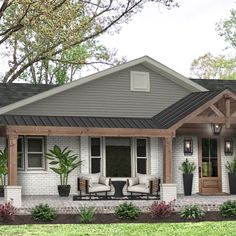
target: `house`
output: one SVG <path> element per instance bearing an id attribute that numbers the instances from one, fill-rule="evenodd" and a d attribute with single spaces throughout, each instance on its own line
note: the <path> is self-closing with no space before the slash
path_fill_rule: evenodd
<path id="1" fill-rule="evenodd" d="M 229 192 L 227 172 L 225 166 L 226 162 L 232 159 L 235 153 L 236 95 L 234 91 L 236 85 L 235 81 L 224 81 L 190 80 L 147 56 L 137 59 L 94 74 L 62 86 L 18 84 L 0 84 L 0 150 L 7 145 L 9 157 L 8 176 L 8 184 L 5 188 L 7 199 L 14 199 L 16 205 L 21 206 L 21 195 L 57 195 L 58 176 L 51 171 L 44 154 L 56 144 L 62 147 L 69 146 L 75 153 L 79 153 L 83 164 L 80 168 L 73 171 L 69 178 L 69 182 L 72 187 L 71 194 L 77 194 L 77 177 L 79 172 L 86 173 L 102 172 L 106 176 L 122 179 L 141 173 L 159 176 L 161 180 L 161 199 L 169 201 L 177 198 L 177 194 L 183 193 L 182 173 L 178 168 L 186 158 L 195 163 L 197 168 L 194 174 L 193 193 L 212 194 Z M 229 150 L 225 150 L 226 143 L 231 145 Z"/>

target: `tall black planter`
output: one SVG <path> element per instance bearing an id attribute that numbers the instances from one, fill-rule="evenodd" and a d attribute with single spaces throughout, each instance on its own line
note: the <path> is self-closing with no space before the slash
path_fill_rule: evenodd
<path id="1" fill-rule="evenodd" d="M 58 188 L 59 196 L 64 197 L 68 197 L 70 193 L 70 190 L 71 186 L 69 185 L 58 185 Z"/>
<path id="2" fill-rule="evenodd" d="M 185 196 L 188 196 L 192 194 L 192 186 L 193 178 L 193 174 L 183 174 L 184 191 Z"/>
<path id="3" fill-rule="evenodd" d="M 229 181 L 230 194 L 236 194 L 236 173 L 228 173 Z"/>

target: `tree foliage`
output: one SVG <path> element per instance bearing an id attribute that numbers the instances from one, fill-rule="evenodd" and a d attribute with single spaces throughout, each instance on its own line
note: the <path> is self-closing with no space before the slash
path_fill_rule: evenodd
<path id="1" fill-rule="evenodd" d="M 230 15 L 228 19 L 222 20 L 216 24 L 216 29 L 219 33 L 220 36 L 224 38 L 228 45 L 227 49 L 231 51 L 231 55 L 221 55 L 215 56 L 208 52 L 204 55 L 199 57 L 192 62 L 190 71 L 192 75 L 202 79 L 236 79 L 236 50 L 235 52 L 236 46 L 236 10 L 234 9 L 230 11 Z"/>
<path id="2" fill-rule="evenodd" d="M 8 64 L 9 68 L 3 76 L 2 82 L 13 82 L 18 78 L 25 79 L 32 77 L 32 82 L 36 83 L 40 82 L 51 83 L 58 78 L 70 79 L 75 70 L 79 69 L 84 65 L 91 64 L 93 65 L 99 62 L 106 63 L 111 62 L 112 56 L 108 49 L 98 43 L 98 37 L 106 32 L 111 33 L 118 32 L 122 24 L 128 22 L 134 14 L 141 10 L 146 2 L 154 2 L 165 5 L 168 8 L 176 6 L 175 0 L 79 0 L 49 0 L 45 1 L 39 0 L 0 0 L 0 45 L 5 47 L 4 52 L 9 59 Z M 69 69 L 70 75 L 67 74 Z"/>
<path id="3" fill-rule="evenodd" d="M 209 52 L 204 55 L 199 57 L 192 62 L 191 67 L 191 73 L 198 78 L 205 79 L 235 79 L 236 77 L 236 58 L 228 58 L 224 55 L 214 56 Z"/>

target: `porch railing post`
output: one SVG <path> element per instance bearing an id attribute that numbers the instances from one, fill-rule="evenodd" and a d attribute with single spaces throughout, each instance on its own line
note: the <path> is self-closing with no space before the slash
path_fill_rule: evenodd
<path id="1" fill-rule="evenodd" d="M 166 137 L 164 138 L 163 157 L 163 182 L 161 183 L 160 190 L 160 197 L 162 201 L 169 202 L 174 200 L 177 199 L 177 186 L 176 184 L 172 182 L 172 137 Z"/>
<path id="2" fill-rule="evenodd" d="M 18 136 L 14 135 L 15 136 L 12 135 L 8 136 L 8 185 L 11 186 L 16 186 L 17 184 L 17 140 Z"/>
<path id="3" fill-rule="evenodd" d="M 165 138 L 164 139 L 164 153 L 163 170 L 163 183 L 172 183 L 172 137 L 167 137 Z"/>
<path id="4" fill-rule="evenodd" d="M 12 204 L 16 207 L 21 207 L 22 203 L 21 188 L 21 186 L 17 186 L 17 142 L 18 136 L 16 135 L 8 135 L 8 181 L 8 185 L 4 187 L 4 197 L 6 202 L 12 202 Z"/>

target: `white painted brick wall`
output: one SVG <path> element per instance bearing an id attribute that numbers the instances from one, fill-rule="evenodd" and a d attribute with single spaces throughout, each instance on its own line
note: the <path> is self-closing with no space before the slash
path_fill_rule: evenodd
<path id="1" fill-rule="evenodd" d="M 150 164 L 149 162 L 150 173 L 151 175 L 155 175 L 159 177 L 160 177 L 159 174 L 159 164 L 158 147 L 158 138 L 150 138 Z"/>
<path id="2" fill-rule="evenodd" d="M 18 172 L 18 184 L 22 186 L 22 193 L 25 195 L 48 195 L 57 194 L 57 186 L 59 183 L 59 176 L 48 168 L 47 171 L 42 171 Z M 178 169 L 179 167 L 186 157 L 191 161 L 195 162 L 197 168 L 194 174 L 193 187 L 193 193 L 199 192 L 198 177 L 198 141 L 197 137 L 193 137 L 193 156 L 184 156 L 183 149 L 183 142 L 184 136 L 178 136 L 173 139 L 173 182 L 177 184 L 177 193 L 183 193 L 183 185 L 182 172 Z M 62 147 L 62 148 L 68 146 L 76 153 L 78 153 L 83 161 L 81 168 L 82 173 L 89 173 L 89 148 L 88 137 L 47 137 L 47 145 L 48 149 L 52 148 L 55 143 Z M 150 145 L 151 148 L 150 153 L 150 173 L 159 176 L 163 181 L 163 139 L 159 138 L 150 138 Z M 234 156 L 224 156 L 224 140 L 222 137 L 221 142 L 221 157 L 222 179 L 222 188 L 223 192 L 229 192 L 228 181 L 228 174 L 225 165 L 228 160 L 232 160 Z M 69 183 L 71 186 L 71 194 L 77 194 L 77 176 L 80 171 L 79 168 L 73 171 L 69 177 Z M 5 139 L 0 137 L 0 149 L 5 148 Z M 236 140 L 234 140 L 234 153 L 236 153 Z"/>
<path id="3" fill-rule="evenodd" d="M 228 171 L 225 166 L 227 163 L 227 161 L 231 162 L 234 158 L 236 155 L 236 140 L 235 138 L 233 139 L 234 151 L 233 155 L 228 156 L 225 156 L 224 149 L 224 140 L 222 137 L 221 142 L 221 164 L 222 180 L 222 192 L 229 193 L 229 188 L 228 175 Z"/>
<path id="4" fill-rule="evenodd" d="M 57 185 L 60 184 L 59 175 L 55 174 L 47 165 L 47 171 L 34 171 L 22 172 L 18 172 L 18 185 L 22 185 L 22 195 L 57 195 L 58 193 L 57 189 Z M 47 147 L 49 151 L 52 147 L 56 144 L 63 148 L 67 146 L 75 153 L 79 155 L 79 137 L 47 137 Z M 79 167 L 70 174 L 68 182 L 71 186 L 71 194 L 78 194 L 77 187 L 77 179 L 79 171 Z"/>
<path id="5" fill-rule="evenodd" d="M 80 154 L 82 162 L 81 169 L 81 173 L 88 174 L 89 172 L 89 137 L 80 137 Z"/>
<path id="6" fill-rule="evenodd" d="M 199 191 L 199 187 L 198 168 L 198 138 L 196 137 L 192 137 L 193 139 L 193 155 L 189 155 L 185 156 L 183 151 L 183 147 L 184 137 L 188 137 L 186 136 L 178 136 L 173 139 L 173 164 L 172 162 L 173 168 L 173 182 L 177 184 L 177 192 L 178 194 L 182 194 L 184 193 L 183 184 L 183 180 L 182 173 L 179 169 L 183 161 L 187 158 L 190 162 L 194 162 L 196 166 L 196 170 L 194 172 L 193 182 L 192 193 L 200 192 Z"/>

